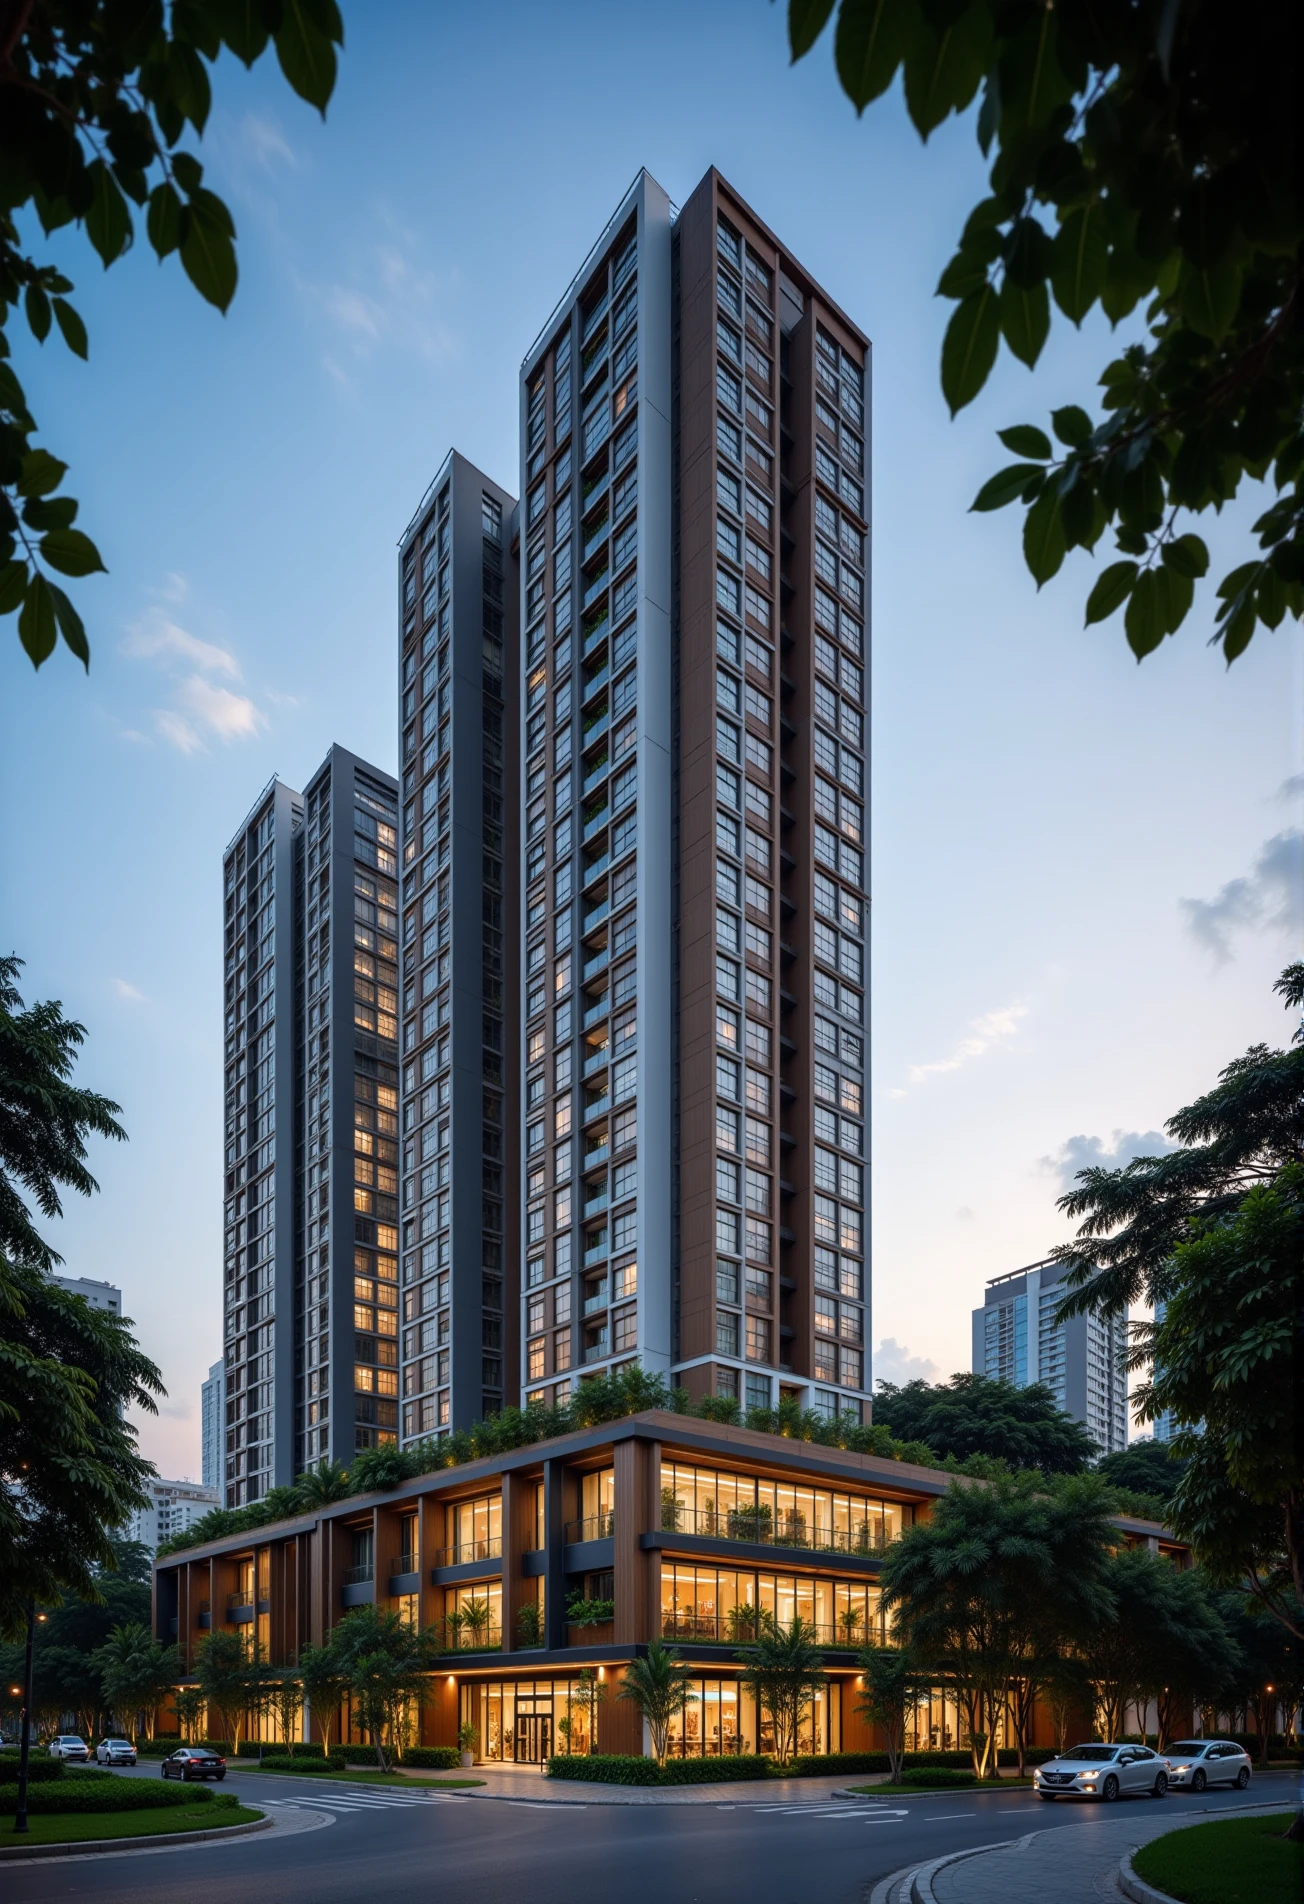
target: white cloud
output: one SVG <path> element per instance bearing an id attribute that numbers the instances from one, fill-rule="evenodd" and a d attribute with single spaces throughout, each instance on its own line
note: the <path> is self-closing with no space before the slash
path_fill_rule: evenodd
<path id="1" fill-rule="evenodd" d="M 203 748 L 201 738 L 191 723 L 175 711 L 166 709 L 154 709 L 154 719 L 156 728 L 165 741 L 183 754 L 188 755 Z"/>
<path id="2" fill-rule="evenodd" d="M 972 1021 L 968 1033 L 959 1042 L 949 1057 L 908 1067 L 909 1083 L 916 1084 L 924 1081 L 930 1076 L 954 1071 L 1009 1040 L 1016 1035 L 1020 1021 L 1027 1015 L 1028 1007 L 1020 1001 L 988 1012 Z M 898 1089 L 893 1095 L 904 1095 Z"/>
<path id="3" fill-rule="evenodd" d="M 345 277 L 323 285 L 298 278 L 298 291 L 357 358 L 368 359 L 379 349 L 399 348 L 441 365 L 456 359 L 460 343 L 448 320 L 448 312 L 462 290 L 457 269 L 435 272 L 424 263 L 421 236 L 403 226 L 384 204 L 375 207 L 371 223 L 374 235 L 364 251 L 359 252 Z M 343 387 L 351 388 L 351 378 L 329 347 L 320 357 L 324 370 Z"/>
<path id="4" fill-rule="evenodd" d="M 890 1337 L 881 1340 L 872 1356 L 872 1369 L 875 1382 L 882 1380 L 900 1386 L 914 1379 L 935 1383 L 941 1380 L 941 1370 L 931 1359 L 921 1356 L 912 1356 L 907 1346 Z"/>
<path id="5" fill-rule="evenodd" d="M 245 114 L 239 126 L 239 137 L 247 154 L 264 170 L 270 171 L 278 161 L 296 169 L 298 162 L 296 155 L 278 124 L 272 119 L 250 111 Z"/>
<path id="6" fill-rule="evenodd" d="M 235 658 L 228 650 L 194 636 L 158 609 L 153 609 L 130 628 L 122 645 L 124 654 L 137 659 L 164 659 L 175 656 L 208 673 L 219 673 L 233 679 L 240 679 L 240 668 Z"/>
<path id="7" fill-rule="evenodd" d="M 1242 931 L 1278 931 L 1297 936 L 1304 924 L 1304 830 L 1290 827 L 1264 842 L 1249 873 L 1226 882 L 1212 900 L 1183 898 L 1179 903 L 1188 933 L 1222 966 L 1233 959 L 1232 937 Z M 1285 796 L 1292 783 L 1288 781 L 1282 791 Z"/>
<path id="8" fill-rule="evenodd" d="M 240 738 L 253 738 L 266 727 L 266 718 L 248 697 L 235 694 L 225 688 L 211 684 L 199 674 L 192 674 L 178 687 L 177 698 L 199 724 L 225 743 Z"/>
<path id="9" fill-rule="evenodd" d="M 328 316 L 345 332 L 364 336 L 373 341 L 379 340 L 381 328 L 381 313 L 374 301 L 356 288 L 337 284 L 327 287 L 321 294 L 321 301 Z"/>
<path id="10" fill-rule="evenodd" d="M 112 982 L 116 996 L 125 1002 L 146 1002 L 145 994 L 128 981 L 120 977 L 115 977 Z"/>
<path id="11" fill-rule="evenodd" d="M 1116 1129 L 1108 1143 L 1096 1135 L 1078 1134 L 1070 1137 L 1054 1155 L 1044 1157 L 1039 1161 L 1042 1171 L 1058 1176 L 1062 1191 L 1067 1193 L 1075 1188 L 1078 1173 L 1094 1166 L 1118 1170 L 1138 1157 L 1166 1155 L 1176 1147 L 1162 1131 L 1133 1132 Z"/>

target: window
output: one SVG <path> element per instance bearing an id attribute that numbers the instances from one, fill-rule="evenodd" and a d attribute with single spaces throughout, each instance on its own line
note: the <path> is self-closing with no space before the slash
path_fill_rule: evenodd
<path id="1" fill-rule="evenodd" d="M 768 1363 L 772 1360 L 771 1353 L 771 1322 L 766 1318 L 750 1314 L 746 1318 L 746 1358 L 750 1361 Z"/>
<path id="2" fill-rule="evenodd" d="M 739 379 L 722 363 L 717 363 L 716 380 L 716 389 L 719 403 L 740 416 L 742 412 L 742 387 Z"/>
<path id="3" fill-rule="evenodd" d="M 741 564 L 741 551 L 742 545 L 741 532 L 724 518 L 717 518 L 716 543 L 718 553 L 735 563 Z M 751 545 L 749 537 L 749 560 Z"/>
<path id="4" fill-rule="evenodd" d="M 720 349 L 736 364 L 742 364 L 742 341 L 738 333 L 729 324 L 717 319 L 717 336 Z"/>
<path id="5" fill-rule="evenodd" d="M 748 338 L 745 349 L 746 365 L 766 388 L 770 386 L 771 374 L 771 359 L 757 348 Z"/>
<path id="6" fill-rule="evenodd" d="M 771 578 L 771 558 L 769 552 L 765 549 L 749 535 L 746 542 L 747 563 L 768 583 Z"/>
<path id="7" fill-rule="evenodd" d="M 717 447 L 721 454 L 737 462 L 742 461 L 742 431 L 723 415 L 718 415 L 716 429 Z"/>
<path id="8" fill-rule="evenodd" d="M 723 468 L 717 468 L 717 499 L 725 507 L 736 513 L 740 513 L 740 494 L 741 486 L 738 478 Z M 749 489 L 748 494 L 750 512 L 752 493 Z M 767 507 L 767 527 L 768 525 L 768 504 Z"/>
<path id="9" fill-rule="evenodd" d="M 717 1145 L 722 1149 L 736 1153 L 739 1148 L 739 1112 L 717 1104 L 715 1115 L 716 1139 Z"/>
<path id="10" fill-rule="evenodd" d="M 716 1320 L 716 1353 L 737 1357 L 739 1353 L 739 1329 L 740 1319 L 738 1315 L 727 1311 L 717 1311 Z M 737 1300 L 735 1270 L 734 1275 L 734 1293 L 733 1300 Z M 717 1285 L 721 1279 L 717 1270 Z M 717 1286 L 717 1296 L 719 1300 L 719 1290 Z"/>

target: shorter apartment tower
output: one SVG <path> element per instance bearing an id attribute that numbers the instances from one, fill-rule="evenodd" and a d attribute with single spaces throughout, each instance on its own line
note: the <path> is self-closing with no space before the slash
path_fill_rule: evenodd
<path id="1" fill-rule="evenodd" d="M 466 1426 L 518 1400 L 518 1047 L 518 598 L 514 498 L 454 450 L 446 458 L 399 543 L 402 818 L 402 949 L 403 1293 L 401 1433 L 405 1444 Z"/>
<path id="2" fill-rule="evenodd" d="M 127 1524 L 127 1538 L 146 1546 L 152 1554 L 162 1542 L 185 1531 L 221 1503 L 221 1493 L 215 1486 L 155 1478 L 146 1483 L 150 1505 L 136 1511 Z"/>
<path id="3" fill-rule="evenodd" d="M 1060 1408 L 1083 1424 L 1099 1445 L 1102 1454 L 1114 1453 L 1128 1445 L 1128 1381 L 1123 1359 L 1127 1340 L 1127 1317 L 1076 1316 L 1061 1324 L 1055 1321 L 1056 1310 L 1065 1295 L 1063 1266 L 1050 1259 L 988 1281 L 983 1307 L 972 1311 L 972 1372 L 1021 1387 L 1039 1382 L 1050 1390 Z"/>
<path id="4" fill-rule="evenodd" d="M 649 1746 L 634 1705 L 617 1697 L 627 1665 L 658 1638 L 671 1642 L 691 1669 L 694 1698 L 671 1728 L 675 1756 L 720 1756 L 773 1750 L 772 1724 L 741 1681 L 739 1652 L 772 1622 L 786 1628 L 798 1614 L 814 1631 L 829 1679 L 802 1713 L 797 1747 L 804 1755 L 875 1749 L 883 1744 L 859 1710 L 857 1653 L 867 1640 L 892 1643 L 878 1580 L 887 1549 L 952 1485 L 947 1474 L 663 1411 L 648 1411 L 413 1478 L 392 1491 L 364 1495 L 173 1554 L 155 1566 L 154 1630 L 161 1641 L 178 1643 L 188 1679 L 204 1634 L 221 1629 L 240 1635 L 273 1666 L 292 1662 L 306 1643 L 321 1644 L 352 1609 L 373 1604 L 428 1632 L 440 1651 L 419 1716 L 420 1743 L 453 1746 L 461 1726 L 474 1726 L 480 1760 L 537 1764 L 558 1751 L 644 1754 Z M 908 1748 L 955 1748 L 968 1742 L 953 1690 L 921 1691 L 908 1712 Z M 1119 1542 L 1144 1545 L 1185 1566 L 1186 1551 L 1154 1523 L 1118 1517 Z M 280 1719 L 269 1713 L 255 1723 L 257 1737 L 279 1739 Z M 1052 1743 L 1049 1715 L 1037 1713 L 1032 1743 Z M 354 1720 L 333 1737 L 361 1741 Z"/>
<path id="5" fill-rule="evenodd" d="M 53 1274 L 49 1280 L 68 1293 L 83 1297 L 91 1308 L 118 1316 L 122 1315 L 122 1292 L 118 1287 L 107 1282 L 89 1278 Z"/>
<path id="6" fill-rule="evenodd" d="M 220 1358 L 210 1366 L 207 1377 L 201 1387 L 202 1482 L 205 1487 L 218 1490 L 217 1499 L 222 1501 L 225 1410 L 225 1364 Z"/>
<path id="7" fill-rule="evenodd" d="M 264 790 L 225 854 L 224 1438 L 222 1488 L 228 1507 L 251 1502 L 323 1457 L 349 1462 L 357 1448 L 397 1439 L 398 1347 L 398 976 L 397 787 L 392 777 L 334 746 L 302 795 L 275 778 Z"/>

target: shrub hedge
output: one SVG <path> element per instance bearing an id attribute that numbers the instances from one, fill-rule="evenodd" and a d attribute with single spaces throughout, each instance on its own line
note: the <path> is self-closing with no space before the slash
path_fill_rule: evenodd
<path id="1" fill-rule="evenodd" d="M 611 1755 L 555 1755 L 548 1760 L 547 1775 L 553 1778 L 622 1785 L 677 1785 L 767 1778 L 772 1770 L 770 1762 L 758 1755 L 715 1759 L 673 1759 L 661 1770 L 650 1757 Z"/>
<path id="2" fill-rule="evenodd" d="M 953 1789 L 966 1786 L 975 1786 L 977 1781 L 972 1770 L 952 1769 L 933 1767 L 915 1767 L 903 1771 L 901 1783 L 907 1786 L 921 1788 Z"/>
<path id="3" fill-rule="evenodd" d="M 29 1785 L 60 1780 L 65 1777 L 66 1769 L 63 1761 L 33 1754 L 29 1759 L 28 1772 Z M 19 1774 L 19 1761 L 17 1753 L 0 1755 L 0 1784 L 16 1784 Z"/>
<path id="4" fill-rule="evenodd" d="M 188 1742 L 174 1735 L 136 1743 L 138 1758 L 166 1758 L 189 1742 L 197 1749 L 213 1750 L 227 1757 L 235 1755 L 233 1741 L 208 1739 Z"/>
<path id="5" fill-rule="evenodd" d="M 346 1770 L 345 1758 L 336 1752 L 327 1756 L 301 1757 L 297 1752 L 293 1756 L 279 1753 L 265 1755 L 262 1761 L 262 1769 L 280 1772 L 291 1771 L 309 1776 Z"/>
<path id="6" fill-rule="evenodd" d="M 401 1762 L 405 1767 L 441 1770 L 452 1770 L 460 1767 L 460 1755 L 457 1748 L 449 1746 L 432 1747 L 413 1747 L 403 1752 Z"/>
<path id="7" fill-rule="evenodd" d="M 208 1787 L 120 1779 L 106 1773 L 72 1778 L 60 1785 L 38 1787 L 28 1794 L 28 1809 L 32 1814 L 117 1813 L 209 1802 L 214 1795 Z M 0 1792 L 0 1815 L 16 1812 L 16 1789 L 6 1785 Z"/>

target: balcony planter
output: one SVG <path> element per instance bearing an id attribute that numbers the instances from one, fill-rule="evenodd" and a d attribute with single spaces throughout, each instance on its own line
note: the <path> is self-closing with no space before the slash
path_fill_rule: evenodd
<path id="1" fill-rule="evenodd" d="M 568 1648 L 614 1644 L 614 1620 L 596 1623 L 583 1623 L 567 1622 L 567 1644 Z"/>

